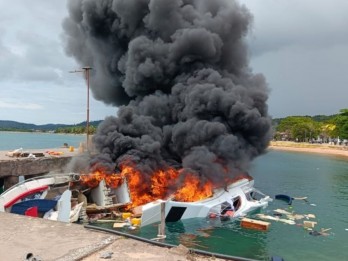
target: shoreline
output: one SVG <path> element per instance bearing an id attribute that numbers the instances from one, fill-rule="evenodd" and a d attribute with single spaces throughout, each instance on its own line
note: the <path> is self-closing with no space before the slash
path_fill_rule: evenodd
<path id="1" fill-rule="evenodd" d="M 321 144 L 300 143 L 296 142 L 286 141 L 271 141 L 268 147 L 269 150 L 289 151 L 293 152 L 310 153 L 319 154 L 329 156 L 340 156 L 346 158 L 348 158 L 348 147 L 346 146 L 337 145 Z"/>

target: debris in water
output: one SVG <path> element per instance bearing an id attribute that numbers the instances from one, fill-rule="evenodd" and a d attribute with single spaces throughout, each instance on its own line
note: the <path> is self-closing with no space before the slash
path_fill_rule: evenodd
<path id="1" fill-rule="evenodd" d="M 317 223 L 318 222 L 310 221 L 303 221 L 303 224 L 304 228 L 314 228 Z"/>
<path id="2" fill-rule="evenodd" d="M 287 202 L 288 205 L 291 205 L 292 203 L 293 198 L 287 195 L 281 194 L 277 194 L 276 196 L 275 194 L 275 199 L 283 200 L 283 201 Z"/>
<path id="3" fill-rule="evenodd" d="M 327 236 L 330 234 L 325 232 L 327 232 L 328 231 L 332 229 L 330 228 L 326 229 L 321 229 L 320 231 L 316 231 L 314 230 L 309 232 L 310 235 L 317 236 Z"/>
<path id="4" fill-rule="evenodd" d="M 243 218 L 241 221 L 241 227 L 251 229 L 259 230 L 263 231 L 267 231 L 269 229 L 270 223 L 268 222 L 257 220 L 247 218 Z M 274 217 L 269 216 L 272 218 Z"/>
<path id="5" fill-rule="evenodd" d="M 288 219 L 284 219 L 277 217 L 261 214 L 257 214 L 256 216 L 262 219 L 266 220 L 270 220 L 277 221 L 291 225 L 294 225 L 295 223 L 295 221 Z"/>

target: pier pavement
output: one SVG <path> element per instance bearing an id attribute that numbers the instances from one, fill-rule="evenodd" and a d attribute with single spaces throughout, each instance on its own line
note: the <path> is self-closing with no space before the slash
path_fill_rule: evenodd
<path id="1" fill-rule="evenodd" d="M 0 260 L 25 260 L 26 256 L 30 253 L 38 260 L 45 261 L 75 261 L 79 260 L 88 261 L 99 261 L 109 257 L 105 260 L 124 261 L 142 260 L 155 261 L 184 261 L 188 260 L 203 261 L 212 260 L 216 261 L 223 260 L 218 258 L 198 255 L 193 255 L 187 252 L 187 249 L 181 247 L 173 248 L 160 247 L 136 240 L 104 232 L 86 229 L 83 225 L 48 220 L 40 218 L 34 218 L 13 214 L 0 212 Z"/>

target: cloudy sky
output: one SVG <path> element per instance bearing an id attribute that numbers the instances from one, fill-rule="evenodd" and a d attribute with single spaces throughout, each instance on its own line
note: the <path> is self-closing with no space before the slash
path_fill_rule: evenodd
<path id="1" fill-rule="evenodd" d="M 348 48 L 348 0 L 319 1 L 315 0 L 241 0 L 254 16 L 254 22 L 248 38 L 248 44 L 250 48 L 250 61 L 253 71 L 265 75 L 270 88 L 269 113 L 274 118 L 292 115 L 314 115 L 323 114 L 328 115 L 338 113 L 341 108 L 348 108 Z M 62 42 L 62 21 L 67 15 L 66 0 L 38 0 L 32 1 L 14 0 L 8 1 L 0 0 L 0 120 L 11 120 L 36 124 L 57 123 L 78 123 L 86 120 L 86 85 L 81 73 L 72 74 L 68 72 L 80 68 L 73 59 L 65 55 Z M 101 120 L 110 115 L 115 115 L 116 109 L 93 99 L 91 94 L 90 113 L 90 120 Z"/>

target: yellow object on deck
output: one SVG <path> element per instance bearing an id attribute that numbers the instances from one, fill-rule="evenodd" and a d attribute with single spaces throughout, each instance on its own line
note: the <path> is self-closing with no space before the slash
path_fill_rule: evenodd
<path id="1" fill-rule="evenodd" d="M 139 218 L 132 218 L 131 220 L 131 224 L 135 226 L 139 226 L 141 223 L 141 219 Z"/>
<path id="2" fill-rule="evenodd" d="M 70 152 L 74 152 L 74 147 L 72 146 L 70 146 L 69 149 Z"/>
<path id="3" fill-rule="evenodd" d="M 122 213 L 122 219 L 126 219 L 131 217 L 131 213 L 127 212 L 123 212 L 125 213 Z"/>

